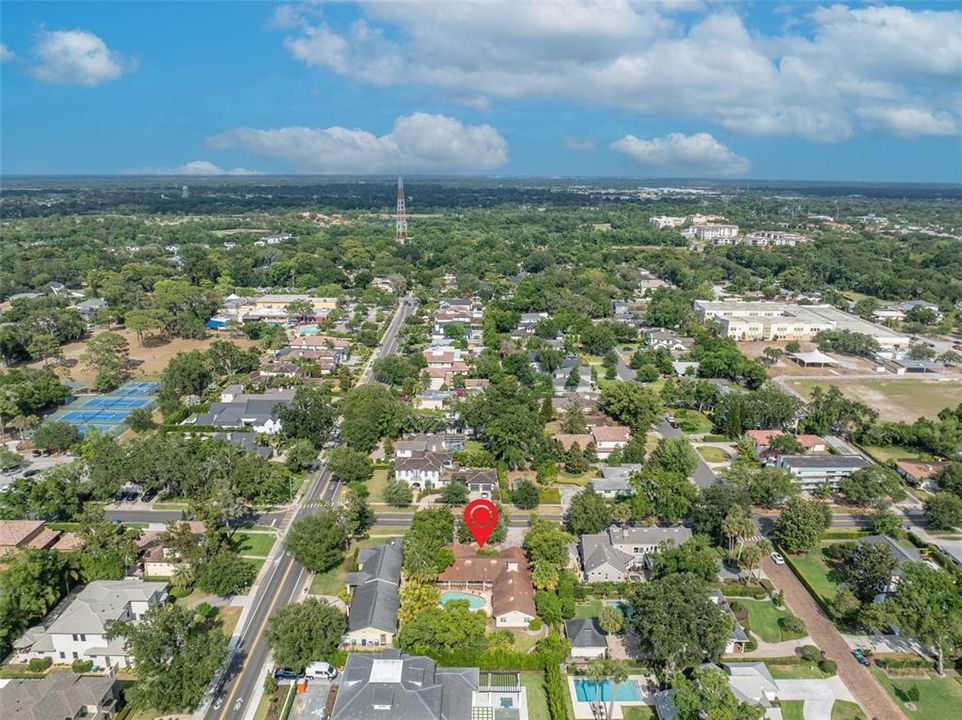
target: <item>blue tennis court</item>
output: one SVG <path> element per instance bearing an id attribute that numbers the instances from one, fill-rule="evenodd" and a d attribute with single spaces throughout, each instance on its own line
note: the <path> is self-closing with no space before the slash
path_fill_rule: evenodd
<path id="1" fill-rule="evenodd" d="M 83 434 L 89 427 L 108 434 L 117 434 L 125 430 L 127 417 L 134 409 L 151 409 L 156 403 L 155 395 L 159 387 L 159 383 L 142 381 L 130 381 L 107 395 L 81 395 L 67 406 L 53 415 L 52 420 L 68 422 L 75 425 Z"/>
<path id="2" fill-rule="evenodd" d="M 121 398 L 105 397 L 92 397 L 84 405 L 85 408 L 101 408 L 105 409 L 109 408 L 116 409 L 135 409 L 147 406 L 153 401 L 148 397 L 125 397 Z"/>

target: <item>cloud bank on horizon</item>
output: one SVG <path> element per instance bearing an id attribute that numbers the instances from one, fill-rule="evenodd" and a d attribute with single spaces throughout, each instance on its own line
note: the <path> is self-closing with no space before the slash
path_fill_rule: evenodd
<path id="1" fill-rule="evenodd" d="M 473 174 L 512 171 L 519 156 L 531 160 L 526 141 L 560 116 L 575 120 L 553 130 L 556 154 L 584 167 L 594 160 L 637 172 L 668 176 L 741 177 L 756 171 L 763 142 L 803 143 L 814 149 L 885 139 L 894 144 L 941 138 L 957 148 L 962 124 L 962 5 L 912 6 L 787 4 L 776 7 L 763 22 L 753 6 L 695 0 L 564 0 L 470 0 L 452 4 L 432 0 L 361 0 L 350 5 L 313 2 L 280 4 L 261 12 L 259 33 L 266 48 L 248 44 L 243 51 L 257 58 L 275 50 L 276 62 L 257 83 L 277 72 L 296 77 L 317 101 L 317 112 L 288 118 L 285 103 L 272 99 L 277 113 L 226 113 L 205 122 L 205 130 L 170 139 L 174 148 L 128 173 L 200 175 L 251 174 L 248 166 L 307 173 L 432 173 Z M 110 34 L 98 25 L 54 27 L 54 17 L 32 33 L 30 43 L 0 42 L 0 62 L 36 82 L 96 91 L 117 87 L 132 93 L 144 72 L 162 70 L 168 59 L 155 48 L 123 47 L 127 39 L 115 26 Z M 339 103 L 334 84 L 364 97 L 350 121 L 325 122 L 325 109 Z M 222 156 L 176 164 L 205 150 Z M 380 97 L 391 97 L 393 111 L 375 111 Z"/>

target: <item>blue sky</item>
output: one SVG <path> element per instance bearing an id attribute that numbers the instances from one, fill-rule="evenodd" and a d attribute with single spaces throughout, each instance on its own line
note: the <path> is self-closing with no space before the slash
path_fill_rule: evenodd
<path id="1" fill-rule="evenodd" d="M 0 171 L 6 174 L 225 173 L 350 173 L 389 172 L 505 175 L 618 175 L 876 181 L 962 182 L 962 3 L 913 3 L 903 6 L 760 2 L 739 4 L 696 0 L 443 3 L 431 2 L 274 4 L 257 2 L 95 3 L 5 2 L 2 6 L 0 85 Z"/>

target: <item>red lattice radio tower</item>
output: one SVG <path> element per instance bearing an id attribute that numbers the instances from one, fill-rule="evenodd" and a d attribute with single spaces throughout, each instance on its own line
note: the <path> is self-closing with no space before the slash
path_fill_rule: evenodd
<path id="1" fill-rule="evenodd" d="M 407 233 L 407 220 L 403 179 L 399 174 L 397 188 L 397 204 L 395 218 L 395 240 L 400 243 L 405 243 L 408 238 Z"/>

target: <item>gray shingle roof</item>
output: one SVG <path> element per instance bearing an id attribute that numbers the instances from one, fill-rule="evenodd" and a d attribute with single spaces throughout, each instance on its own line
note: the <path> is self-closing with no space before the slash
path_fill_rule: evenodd
<path id="1" fill-rule="evenodd" d="M 374 720 L 378 718 L 389 720 L 470 720 L 473 692 L 478 688 L 479 672 L 477 668 L 438 668 L 433 660 L 426 657 L 406 655 L 392 649 L 377 654 L 351 653 L 346 662 L 331 720 Z"/>
<path id="2" fill-rule="evenodd" d="M 598 625 L 596 620 L 592 618 L 586 619 L 569 619 L 564 621 L 565 633 L 573 648 L 607 648 L 606 636 Z"/>
<path id="3" fill-rule="evenodd" d="M 816 469 L 824 468 L 831 469 L 844 469 L 849 468 L 856 469 L 868 467 L 871 463 L 860 455 L 823 455 L 819 456 L 801 455 L 783 455 L 781 459 L 782 464 L 787 468 Z"/>
<path id="4" fill-rule="evenodd" d="M 402 558 L 400 538 L 392 538 L 379 546 L 362 550 L 358 556 L 359 570 L 347 575 L 347 584 L 356 588 L 348 613 L 348 630 L 351 632 L 371 628 L 394 634 L 397 630 L 398 621 L 397 616 L 400 604 L 398 588 Z"/>
<path id="5" fill-rule="evenodd" d="M 627 572 L 629 566 L 634 560 L 633 556 L 616 549 L 611 544 L 610 539 L 607 533 L 581 535 L 580 541 L 582 558 L 585 571 L 590 572 L 607 563 L 623 572 Z"/>
<path id="6" fill-rule="evenodd" d="M 99 706 L 115 683 L 115 678 L 108 676 L 89 676 L 70 673 L 52 673 L 38 680 L 12 680 L 0 689 L 0 704 L 3 708 L 3 717 L 12 720 L 61 720 L 75 717 L 84 706 Z"/>

